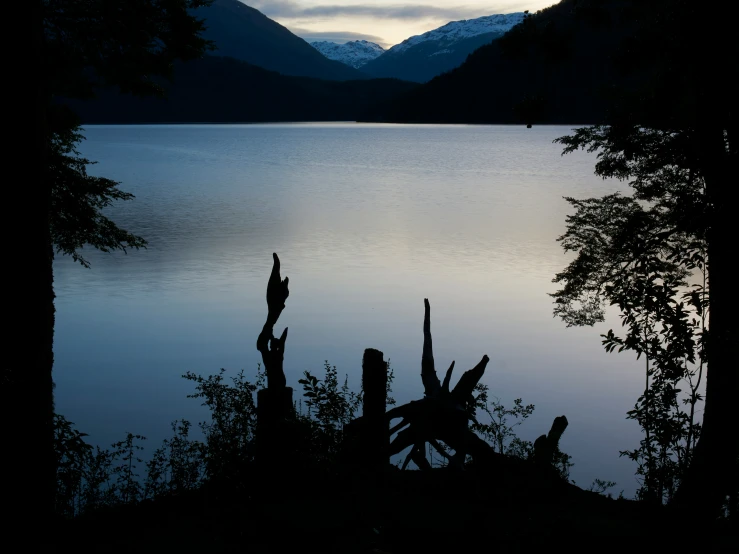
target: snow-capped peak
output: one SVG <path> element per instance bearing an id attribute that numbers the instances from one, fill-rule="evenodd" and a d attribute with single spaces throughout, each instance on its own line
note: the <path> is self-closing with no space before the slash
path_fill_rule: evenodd
<path id="1" fill-rule="evenodd" d="M 339 61 L 355 68 L 359 68 L 368 62 L 376 58 L 385 52 L 384 48 L 374 43 L 364 40 L 356 40 L 340 44 L 328 41 L 313 41 L 309 43 L 326 57 L 333 60 Z"/>
<path id="2" fill-rule="evenodd" d="M 450 22 L 438 28 L 419 35 L 413 36 L 390 48 L 387 52 L 400 53 L 409 48 L 425 41 L 434 41 L 455 42 L 462 39 L 493 32 L 504 33 L 523 21 L 525 14 L 521 12 L 506 14 L 496 14 L 473 19 Z"/>

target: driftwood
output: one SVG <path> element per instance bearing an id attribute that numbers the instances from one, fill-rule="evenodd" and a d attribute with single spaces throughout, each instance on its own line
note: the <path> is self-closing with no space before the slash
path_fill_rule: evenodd
<path id="1" fill-rule="evenodd" d="M 468 454 L 475 462 L 496 466 L 501 469 L 516 467 L 525 462 L 498 453 L 486 442 L 469 429 L 468 422 L 474 420 L 474 413 L 468 410 L 474 389 L 484 374 L 489 358 L 485 354 L 477 365 L 463 374 L 454 388 L 450 392 L 450 382 L 455 363 L 452 362 L 445 375 L 443 382 L 439 381 L 435 366 L 430 325 L 430 306 L 427 298 L 423 300 L 425 309 L 423 328 L 424 337 L 421 376 L 425 394 L 423 399 L 411 402 L 388 411 L 386 415 L 388 422 L 400 418 L 400 422 L 389 430 L 390 435 L 398 433 L 390 445 L 389 454 L 394 455 L 411 446 L 402 466 L 404 470 L 411 460 L 421 469 L 426 470 L 432 468 L 425 455 L 426 443 L 430 445 L 449 462 L 449 467 L 461 469 Z M 551 466 L 559 440 L 568 424 L 565 415 L 556 418 L 548 435 L 543 435 L 536 440 L 534 459 L 537 465 Z M 453 456 L 447 452 L 442 442 L 454 450 Z"/>
<path id="2" fill-rule="evenodd" d="M 426 443 L 430 444 L 440 454 L 447 459 L 452 467 L 462 468 L 467 454 L 481 450 L 480 439 L 468 428 L 468 421 L 475 417 L 466 409 L 475 387 L 483 375 L 489 359 L 486 354 L 473 369 L 465 372 L 454 388 L 450 391 L 450 382 L 455 363 L 451 363 L 441 383 L 436 372 L 430 327 L 430 306 L 427 298 L 423 300 L 425 309 L 423 329 L 424 337 L 421 376 L 425 394 L 423 399 L 411 402 L 388 411 L 386 415 L 389 422 L 400 417 L 401 422 L 390 429 L 390 435 L 399 432 L 391 442 L 389 452 L 392 456 L 410 446 L 411 448 L 403 464 L 404 469 L 411 460 L 421 469 L 430 469 L 430 465 L 425 455 Z M 456 451 L 452 455 L 448 453 L 439 441 L 441 441 Z"/>

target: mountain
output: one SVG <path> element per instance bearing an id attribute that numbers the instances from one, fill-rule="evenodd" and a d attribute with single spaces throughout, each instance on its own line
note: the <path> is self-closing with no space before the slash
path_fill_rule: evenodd
<path id="1" fill-rule="evenodd" d="M 111 90 L 105 90 L 98 93 L 97 99 L 85 101 L 65 101 L 79 116 L 83 124 L 163 123 L 317 121 L 355 121 L 375 102 L 389 99 L 417 87 L 417 84 L 390 79 L 356 80 L 343 82 L 281 75 L 235 59 L 206 55 L 203 59 L 175 63 L 173 83 L 161 81 L 166 93 L 166 98 L 146 98 L 123 95 Z"/>
<path id="2" fill-rule="evenodd" d="M 342 63 L 328 59 L 307 43 L 276 22 L 270 19 L 257 10 L 246 5 L 238 0 L 216 0 L 209 6 L 196 9 L 193 14 L 204 19 L 207 28 L 203 34 L 205 38 L 214 41 L 217 49 L 214 54 L 218 56 L 230 57 L 286 75 L 311 77 L 323 79 L 342 80 L 367 78 L 366 75 Z"/>
<path id="3" fill-rule="evenodd" d="M 392 77 L 419 82 L 425 82 L 462 64 L 470 53 L 500 37 L 513 27 L 523 21 L 525 13 L 513 13 L 486 16 L 474 19 L 450 22 L 443 26 L 423 34 L 411 37 L 387 50 L 384 54 L 362 66 L 362 71 L 376 77 Z"/>
<path id="4" fill-rule="evenodd" d="M 647 77 L 632 71 L 627 78 L 625 68 L 616 64 L 619 49 L 635 23 L 622 0 L 586 3 L 575 0 L 562 0 L 557 4 L 539 11 L 499 39 L 473 52 L 461 66 L 377 108 L 375 114 L 368 114 L 368 120 L 375 121 L 429 123 L 521 123 L 584 124 L 597 123 L 603 120 L 609 97 L 617 91 L 626 95 Z"/>
<path id="5" fill-rule="evenodd" d="M 356 69 L 360 68 L 368 62 L 376 58 L 384 53 L 386 50 L 379 45 L 365 40 L 348 41 L 343 44 L 339 44 L 327 41 L 313 41 L 309 43 L 326 57 L 332 60 L 335 60 L 350 66 Z"/>

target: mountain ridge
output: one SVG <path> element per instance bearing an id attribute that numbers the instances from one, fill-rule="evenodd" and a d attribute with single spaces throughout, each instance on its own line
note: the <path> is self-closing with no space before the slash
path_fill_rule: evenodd
<path id="1" fill-rule="evenodd" d="M 413 36 L 390 48 L 382 55 L 362 65 L 362 71 L 374 77 L 385 77 L 406 79 L 418 82 L 426 82 L 443 73 L 460 66 L 472 52 L 498 38 L 523 21 L 525 15 L 523 11 L 509 14 L 497 14 L 466 20 L 453 21 L 425 33 Z"/>
<path id="2" fill-rule="evenodd" d="M 285 75 L 334 80 L 350 80 L 367 78 L 366 75 L 343 63 L 328 59 L 304 40 L 257 10 L 237 0 L 214 0 L 211 5 L 193 10 L 195 16 L 205 19 L 206 28 L 203 37 L 214 42 L 216 47 L 214 55 L 234 58 Z"/>
<path id="3" fill-rule="evenodd" d="M 515 12 L 510 14 L 495 14 L 467 20 L 451 21 L 437 28 L 418 35 L 415 35 L 388 49 L 387 53 L 399 54 L 423 42 L 434 41 L 443 41 L 452 42 L 488 33 L 504 33 L 523 21 L 525 12 Z"/>

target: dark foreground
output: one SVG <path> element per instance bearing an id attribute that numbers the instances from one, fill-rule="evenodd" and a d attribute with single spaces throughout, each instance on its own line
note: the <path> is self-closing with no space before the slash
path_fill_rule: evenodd
<path id="1" fill-rule="evenodd" d="M 115 552 L 334 552 L 338 553 L 381 552 L 393 553 L 501 551 L 528 552 L 548 550 L 658 552 L 737 552 L 739 541 L 734 527 L 727 521 L 702 522 L 696 514 L 674 514 L 662 509 L 623 499 L 613 499 L 575 487 L 560 480 L 511 469 L 494 473 L 472 469 L 462 472 L 440 469 L 429 472 L 392 470 L 381 477 L 356 471 L 343 474 L 321 470 L 292 471 L 289 477 L 269 476 L 263 471 L 247 471 L 243 477 L 176 496 L 105 510 L 65 523 L 55 536 L 87 545 L 85 550 Z"/>

